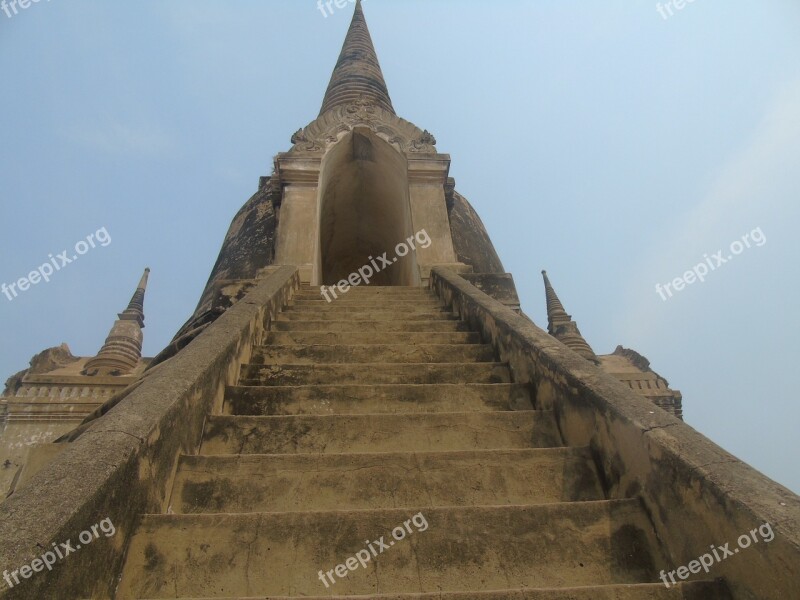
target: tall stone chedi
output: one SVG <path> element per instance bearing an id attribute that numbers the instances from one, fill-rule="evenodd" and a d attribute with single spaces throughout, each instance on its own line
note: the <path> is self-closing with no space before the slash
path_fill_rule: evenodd
<path id="1" fill-rule="evenodd" d="M 512 278 L 504 273 L 504 268 L 476 211 L 455 189 L 455 181 L 449 177 L 450 155 L 437 152 L 434 135 L 399 117 L 395 112 L 359 1 L 317 119 L 292 135 L 292 149 L 275 157 L 273 176 L 261 178 L 260 188 L 235 217 L 194 316 L 176 336 L 174 352 L 216 318 L 243 291 L 235 282 L 255 279 L 266 266 L 298 265 L 303 282 L 316 286 L 336 284 L 367 263 L 369 258 L 388 254 L 392 259 L 395 246 L 423 229 L 433 241 L 428 248 L 418 247 L 372 280 L 373 285 L 427 285 L 432 265 L 447 265 L 477 281 L 510 306 L 519 306 Z"/>
<path id="2" fill-rule="evenodd" d="M 434 136 L 395 115 L 359 3 L 317 119 L 293 135 L 293 148 L 275 158 L 275 170 L 235 218 L 195 314 L 144 375 L 65 439 L 62 451 L 0 506 L 0 571 L 13 590 L 0 589 L 0 598 L 127 599 L 339 598 L 485 600 L 782 600 L 795 597 L 800 576 L 800 499 L 718 447 L 618 379 L 643 377 L 628 371 L 625 360 L 644 370 L 643 357 L 620 349 L 608 375 L 547 282 L 551 335 L 520 314 L 512 280 L 504 271 L 477 216 L 448 177 L 449 157 L 436 151 Z M 52 570 L 27 578 L 24 569 L 46 549 L 89 530 L 103 519 L 114 520 L 115 536 L 95 539 Z M 318 285 L 348 286 L 348 275 L 385 253 L 390 263 L 370 285 L 357 286 L 329 304 Z M 424 229 L 431 242 L 401 255 L 396 248 Z M 711 545 L 731 547 L 732 556 L 716 562 Z M 110 338 L 107 358 L 126 355 Z M 138 322 L 134 305 L 123 324 Z"/>

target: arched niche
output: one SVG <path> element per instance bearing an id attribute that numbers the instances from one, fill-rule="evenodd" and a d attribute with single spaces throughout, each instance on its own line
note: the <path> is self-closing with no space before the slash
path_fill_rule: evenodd
<path id="1" fill-rule="evenodd" d="M 396 257 L 395 247 L 414 235 L 409 198 L 408 167 L 406 157 L 366 127 L 357 127 L 342 138 L 327 153 L 321 164 L 319 192 L 319 251 L 317 259 L 317 273 L 321 285 L 335 285 L 385 253 L 392 264 L 374 275 L 370 284 L 384 286 L 411 286 L 420 284 L 416 253 L 412 248 L 406 257 Z"/>

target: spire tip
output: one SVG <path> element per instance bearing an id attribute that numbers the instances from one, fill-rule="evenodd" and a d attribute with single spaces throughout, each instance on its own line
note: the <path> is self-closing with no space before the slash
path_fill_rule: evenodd
<path id="1" fill-rule="evenodd" d="M 320 112 L 321 115 L 334 108 L 347 105 L 359 100 L 364 99 L 393 114 L 395 113 L 363 11 L 361 1 L 356 1 L 353 17 L 326 92 Z"/>

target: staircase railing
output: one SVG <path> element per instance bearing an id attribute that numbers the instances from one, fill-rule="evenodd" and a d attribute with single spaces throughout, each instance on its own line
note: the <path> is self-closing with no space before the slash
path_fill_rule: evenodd
<path id="1" fill-rule="evenodd" d="M 516 383 L 530 383 L 536 408 L 554 410 L 562 435 L 569 446 L 591 446 L 609 498 L 641 497 L 667 553 L 676 568 L 710 552 L 709 547 L 730 543 L 731 552 L 739 538 L 768 523 L 776 535 L 770 543 L 754 543 L 730 559 L 716 563 L 707 575 L 702 571 L 691 579 L 724 577 L 736 599 L 780 600 L 797 597 L 800 586 L 800 497 L 731 455 L 685 423 L 667 413 L 553 338 L 533 323 L 498 302 L 449 269 L 437 266 L 432 272 L 430 288 L 476 330 L 482 331 L 485 342 L 493 344 L 501 359 L 509 363 Z"/>
<path id="2" fill-rule="evenodd" d="M 195 453 L 200 440 L 205 419 L 221 403 L 226 386 L 236 384 L 241 366 L 249 360 L 252 346 L 260 344 L 270 324 L 300 285 L 298 269 L 289 266 L 276 268 L 245 297 L 229 309 L 179 353 L 149 372 L 139 385 L 106 414 L 92 423 L 83 433 L 14 495 L 0 505 L 0 572 L 17 570 L 33 561 L 69 539 L 75 549 L 52 569 L 36 572 L 10 589 L 0 578 L 0 599 L 112 597 L 128 542 L 141 514 L 168 512 L 167 495 L 180 453 Z M 80 549 L 76 546 L 79 533 L 107 518 L 117 530 L 112 537 L 102 537 Z"/>

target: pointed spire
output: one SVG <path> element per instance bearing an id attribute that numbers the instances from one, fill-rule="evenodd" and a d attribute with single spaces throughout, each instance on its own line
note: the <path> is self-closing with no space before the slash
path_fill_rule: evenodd
<path id="1" fill-rule="evenodd" d="M 553 325 L 561 325 L 571 321 L 571 317 L 566 312 L 563 305 L 557 295 L 548 277 L 547 272 L 543 270 L 542 273 L 544 280 L 546 295 L 549 329 L 552 336 Z"/>
<path id="2" fill-rule="evenodd" d="M 597 364 L 599 360 L 592 349 L 581 334 L 576 324 L 565 310 L 548 277 L 547 272 L 542 270 L 546 294 L 548 318 L 548 332 L 554 337 L 583 357 Z"/>
<path id="3" fill-rule="evenodd" d="M 395 113 L 367 25 L 360 0 L 356 4 L 354 15 L 341 52 L 325 95 L 320 115 L 335 107 L 348 104 L 362 97 L 367 100 L 390 112 Z"/>
<path id="4" fill-rule="evenodd" d="M 141 358 L 144 322 L 144 300 L 150 269 L 146 268 L 138 286 L 126 310 L 119 314 L 103 346 L 97 356 L 89 360 L 84 367 L 83 374 L 90 375 L 123 375 L 128 374 L 135 370 Z"/>
<path id="5" fill-rule="evenodd" d="M 136 320 L 141 328 L 144 328 L 144 299 L 150 271 L 150 269 L 146 268 L 138 286 L 126 310 L 118 315 L 120 320 Z"/>

